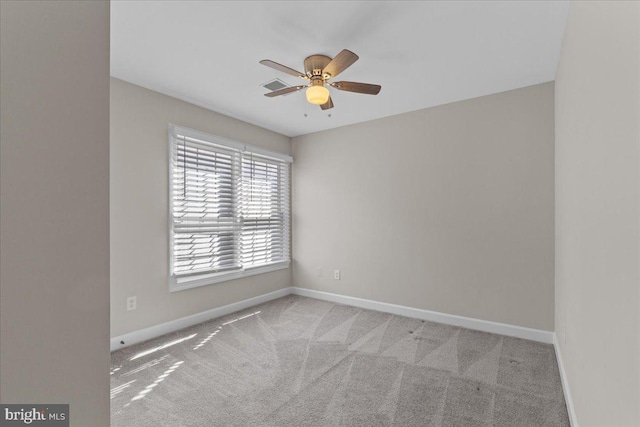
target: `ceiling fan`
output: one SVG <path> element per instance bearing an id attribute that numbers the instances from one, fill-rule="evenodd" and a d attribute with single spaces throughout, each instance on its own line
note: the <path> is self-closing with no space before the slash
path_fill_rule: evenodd
<path id="1" fill-rule="evenodd" d="M 265 94 L 268 97 L 275 97 L 307 88 L 306 95 L 308 102 L 320 106 L 323 111 L 334 107 L 327 85 L 340 90 L 373 95 L 377 95 L 381 89 L 380 85 L 346 81 L 334 82 L 328 82 L 346 69 L 360 58 L 350 50 L 344 49 L 337 55 L 333 59 L 327 56 L 318 54 L 307 57 L 304 61 L 304 74 L 298 71 L 270 60 L 261 60 L 261 64 L 283 72 L 309 81 L 308 85 L 293 86 Z"/>

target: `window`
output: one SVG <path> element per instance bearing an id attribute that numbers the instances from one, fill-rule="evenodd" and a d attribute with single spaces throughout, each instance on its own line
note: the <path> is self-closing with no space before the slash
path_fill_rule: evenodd
<path id="1" fill-rule="evenodd" d="M 200 132 L 171 125 L 169 129 L 170 169 L 170 290 L 175 291 L 289 267 L 290 260 L 289 245 L 289 173 L 291 157 Z"/>

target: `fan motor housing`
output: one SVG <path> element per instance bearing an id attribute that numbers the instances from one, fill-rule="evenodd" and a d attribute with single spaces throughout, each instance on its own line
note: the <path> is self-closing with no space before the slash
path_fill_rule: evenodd
<path id="1" fill-rule="evenodd" d="M 304 60 L 304 66 L 305 72 L 308 77 L 316 76 L 320 76 L 324 79 L 329 78 L 329 76 L 322 76 L 322 70 L 331 62 L 332 58 L 324 55 L 311 55 Z"/>

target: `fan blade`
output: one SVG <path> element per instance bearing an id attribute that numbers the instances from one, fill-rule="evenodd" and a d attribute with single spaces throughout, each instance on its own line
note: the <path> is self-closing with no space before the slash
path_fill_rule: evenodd
<path id="1" fill-rule="evenodd" d="M 340 82 L 334 82 L 330 84 L 333 87 L 340 90 L 353 92 L 373 95 L 377 95 L 381 89 L 380 85 L 355 82 L 342 81 Z"/>
<path id="2" fill-rule="evenodd" d="M 334 107 L 334 105 L 330 96 L 328 100 L 325 104 L 320 105 L 321 109 L 324 110 L 330 109 Z"/>
<path id="3" fill-rule="evenodd" d="M 327 73 L 331 75 L 331 77 L 335 77 L 346 69 L 360 58 L 354 53 L 346 49 L 344 49 L 330 61 L 324 69 L 322 73 Z"/>
<path id="4" fill-rule="evenodd" d="M 306 76 L 302 73 L 293 69 L 283 65 L 270 60 L 262 60 L 261 59 L 260 64 L 270 67 L 277 70 L 297 77 L 306 78 Z"/>
<path id="5" fill-rule="evenodd" d="M 302 85 L 298 86 L 295 86 L 286 88 L 276 91 L 264 94 L 267 97 L 274 97 L 294 92 L 307 87 L 306 85 Z"/>

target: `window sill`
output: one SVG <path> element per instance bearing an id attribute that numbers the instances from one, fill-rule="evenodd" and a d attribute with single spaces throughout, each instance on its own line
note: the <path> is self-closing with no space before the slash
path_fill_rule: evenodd
<path id="1" fill-rule="evenodd" d="M 185 290 L 231 280 L 242 278 L 264 273 L 290 268 L 290 261 L 285 261 L 277 263 L 259 266 L 244 270 L 229 272 L 205 274 L 187 277 L 182 277 L 170 276 L 169 281 L 169 292 L 175 292 Z"/>

